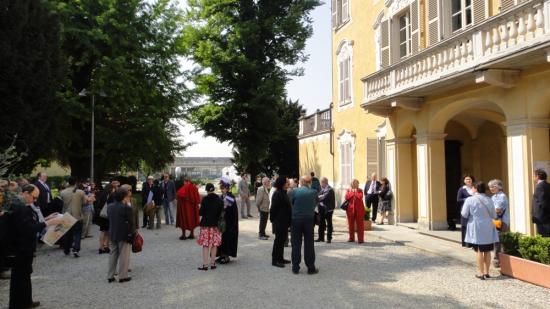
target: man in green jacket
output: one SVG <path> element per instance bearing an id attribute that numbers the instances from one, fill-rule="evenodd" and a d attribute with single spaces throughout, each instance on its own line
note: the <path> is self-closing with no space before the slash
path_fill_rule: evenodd
<path id="1" fill-rule="evenodd" d="M 294 274 L 299 274 L 301 259 L 302 237 L 304 241 L 304 259 L 308 270 L 308 274 L 315 274 L 319 272 L 315 265 L 314 236 L 314 213 L 317 202 L 317 191 L 311 188 L 312 179 L 311 176 L 303 176 L 301 180 L 301 187 L 293 190 L 292 203 L 293 204 L 292 211 L 292 270 Z"/>

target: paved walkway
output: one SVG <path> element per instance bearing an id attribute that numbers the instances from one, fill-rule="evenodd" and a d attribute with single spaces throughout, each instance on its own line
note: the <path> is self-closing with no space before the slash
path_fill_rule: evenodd
<path id="1" fill-rule="evenodd" d="M 311 308 L 371 308 L 375 306 L 413 308 L 549 308 L 550 290 L 504 277 L 483 281 L 474 278 L 475 268 L 459 261 L 381 239 L 397 232 L 388 226 L 368 234 L 364 245 L 346 243 L 347 238 L 341 217 L 337 219 L 337 230 L 332 244 L 316 244 L 317 264 L 321 272 L 316 275 L 306 275 L 302 263 L 302 274 L 292 275 L 290 267 L 281 269 L 270 266 L 272 241 L 257 240 L 258 218 L 240 221 L 239 258 L 226 265 L 221 265 L 217 270 L 204 272 L 196 270 L 200 263 L 200 247 L 192 240 L 178 241 L 179 231 L 171 226 L 165 226 L 160 230 L 142 230 L 145 241 L 144 252 L 131 256 L 132 282 L 107 284 L 106 276 L 108 255 L 97 255 L 97 235 L 82 242 L 82 258 L 65 257 L 61 250 L 45 247 L 40 250 L 34 264 L 33 284 L 35 300 L 41 301 L 44 308 Z M 0 281 L 0 309 L 7 306 L 9 281 Z M 286 248 L 285 257 L 290 257 L 290 249 Z M 469 250 L 463 250 L 466 254 L 474 255 Z M 401 241 L 408 241 L 402 234 Z"/>

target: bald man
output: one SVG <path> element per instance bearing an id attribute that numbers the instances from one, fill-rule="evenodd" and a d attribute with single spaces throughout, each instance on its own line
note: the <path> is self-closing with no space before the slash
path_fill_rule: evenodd
<path id="1" fill-rule="evenodd" d="M 317 201 L 317 191 L 311 188 L 312 176 L 303 176 L 301 180 L 302 187 L 293 190 L 292 201 L 292 222 L 291 226 L 292 240 L 292 273 L 299 274 L 301 259 L 302 238 L 304 242 L 304 259 L 308 270 L 308 274 L 315 274 L 319 272 L 315 265 L 314 236 L 314 214 Z"/>
<path id="2" fill-rule="evenodd" d="M 365 202 L 365 206 L 370 209 L 372 209 L 371 214 L 372 212 L 372 222 L 376 221 L 378 206 L 381 183 L 377 179 L 377 173 L 372 173 L 364 188 Z"/>

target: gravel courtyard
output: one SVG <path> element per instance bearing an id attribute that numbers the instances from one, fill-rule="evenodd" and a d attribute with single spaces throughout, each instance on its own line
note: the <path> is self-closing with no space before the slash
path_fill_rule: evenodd
<path id="1" fill-rule="evenodd" d="M 345 233 L 336 233 L 332 244 L 316 244 L 317 266 L 321 269 L 318 275 L 307 275 L 303 263 L 300 275 L 293 275 L 289 266 L 281 270 L 270 265 L 272 241 L 257 240 L 258 218 L 240 221 L 239 258 L 208 272 L 196 270 L 200 263 L 200 248 L 194 240 L 179 241 L 179 231 L 172 226 L 164 226 L 159 230 L 141 230 L 145 241 L 143 253 L 131 255 L 132 282 L 107 284 L 107 255 L 97 255 L 97 232 L 93 238 L 82 241 L 81 258 L 66 257 L 61 250 L 43 247 L 34 262 L 33 289 L 34 299 L 42 302 L 42 308 L 328 308 L 372 308 L 376 306 L 408 308 L 550 308 L 550 290 L 542 288 L 504 277 L 484 281 L 474 278 L 475 269 L 470 266 L 404 246 L 367 238 L 364 245 L 346 243 Z M 8 307 L 9 281 L 2 280 L 0 284 L 0 308 Z M 285 248 L 285 257 L 290 258 L 290 248 Z"/>

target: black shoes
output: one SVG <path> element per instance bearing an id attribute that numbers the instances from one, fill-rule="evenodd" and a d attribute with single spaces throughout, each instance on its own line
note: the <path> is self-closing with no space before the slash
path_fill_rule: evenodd
<path id="1" fill-rule="evenodd" d="M 119 279 L 119 283 L 121 283 L 131 281 L 132 278 L 130 277 L 126 277 L 128 278 Z"/>
<path id="2" fill-rule="evenodd" d="M 272 262 L 272 266 L 279 267 L 279 268 L 283 268 L 286 266 L 281 262 Z"/>
<path id="3" fill-rule="evenodd" d="M 79 253 L 80 252 L 77 251 L 73 252 L 74 259 L 75 258 L 76 258 L 80 257 Z"/>
<path id="4" fill-rule="evenodd" d="M 178 238 L 181 240 L 185 240 L 188 238 L 184 235 L 183 235 Z"/>
<path id="5" fill-rule="evenodd" d="M 299 273 L 299 269 L 294 269 L 293 267 L 292 272 L 293 274 L 298 275 Z"/>
<path id="6" fill-rule="evenodd" d="M 316 242 L 324 242 L 324 239 L 321 239 L 319 238 L 314 241 Z"/>
<path id="7" fill-rule="evenodd" d="M 30 308 L 35 308 L 40 306 L 40 302 L 38 301 L 34 301 L 27 307 Z"/>
<path id="8" fill-rule="evenodd" d="M 253 216 L 249 214 L 246 216 L 249 218 L 253 218 Z"/>
<path id="9" fill-rule="evenodd" d="M 315 268 L 311 268 L 307 270 L 309 271 L 307 273 L 311 275 L 313 274 L 317 274 L 319 271 L 319 269 L 314 267 Z"/>
<path id="10" fill-rule="evenodd" d="M 108 283 L 111 283 L 115 281 L 115 278 L 109 278 L 108 281 Z"/>
<path id="11" fill-rule="evenodd" d="M 208 266 L 204 265 L 201 266 L 203 267 L 199 267 L 198 270 L 207 271 L 208 270 Z"/>
<path id="12" fill-rule="evenodd" d="M 292 262 L 289 260 L 283 259 L 281 262 L 284 264 L 289 264 Z"/>
<path id="13" fill-rule="evenodd" d="M 327 239 L 326 243 L 330 244 L 331 243 L 331 239 Z"/>
<path id="14" fill-rule="evenodd" d="M 478 275 L 480 276 L 476 275 L 475 277 L 481 280 L 485 280 L 485 276 L 483 275 Z"/>

